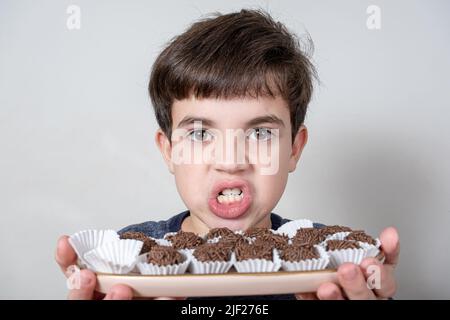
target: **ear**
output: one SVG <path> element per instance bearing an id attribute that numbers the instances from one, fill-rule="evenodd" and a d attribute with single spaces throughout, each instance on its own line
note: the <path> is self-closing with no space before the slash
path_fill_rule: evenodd
<path id="1" fill-rule="evenodd" d="M 294 141 L 292 145 L 292 149 L 289 161 L 289 172 L 291 172 L 295 171 L 298 162 L 300 158 L 302 152 L 307 142 L 308 138 L 308 133 L 307 128 L 303 125 L 301 125 L 294 139 Z"/>
<path id="2" fill-rule="evenodd" d="M 174 166 L 172 160 L 172 146 L 169 139 L 164 132 L 160 129 L 159 128 L 156 132 L 155 137 L 155 141 L 168 167 L 169 170 L 173 175 L 174 171 Z"/>

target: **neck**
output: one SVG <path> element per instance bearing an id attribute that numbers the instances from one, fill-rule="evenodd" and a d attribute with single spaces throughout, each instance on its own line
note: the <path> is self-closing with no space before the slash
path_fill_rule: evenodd
<path id="1" fill-rule="evenodd" d="M 199 219 L 194 215 L 190 214 L 189 216 L 184 219 L 181 226 L 181 230 L 185 232 L 192 232 L 200 235 L 202 234 L 206 234 L 209 230 L 210 229 L 204 222 Z"/>

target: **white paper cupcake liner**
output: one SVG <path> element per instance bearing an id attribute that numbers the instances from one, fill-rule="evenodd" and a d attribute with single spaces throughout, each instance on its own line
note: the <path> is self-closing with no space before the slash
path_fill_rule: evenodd
<path id="1" fill-rule="evenodd" d="M 85 230 L 76 233 L 70 236 L 68 240 L 71 245 L 75 251 L 77 255 L 79 260 L 83 266 L 87 266 L 84 256 L 86 253 L 108 242 L 117 241 L 119 240 L 119 235 L 116 231 L 112 230 Z"/>
<path id="2" fill-rule="evenodd" d="M 250 259 L 241 261 L 237 261 L 234 256 L 233 260 L 235 258 L 234 266 L 237 272 L 244 273 L 271 272 L 275 272 L 279 270 L 281 266 L 281 261 L 277 250 L 274 248 L 273 260 L 258 259 Z"/>
<path id="3" fill-rule="evenodd" d="M 329 240 L 344 240 L 346 236 L 350 234 L 352 232 L 348 232 L 348 231 L 346 232 L 341 232 L 335 233 L 326 237 L 326 240 L 324 242 L 328 241 Z"/>
<path id="4" fill-rule="evenodd" d="M 329 256 L 326 251 L 323 247 L 318 245 L 313 246 L 317 249 L 320 256 L 319 258 L 308 259 L 296 262 L 287 261 L 281 260 L 282 265 L 282 269 L 288 271 L 308 271 L 321 270 L 326 269 L 330 261 Z"/>
<path id="5" fill-rule="evenodd" d="M 318 244 L 321 246 L 326 247 L 326 242 L 330 240 L 344 240 L 344 238 L 351 232 L 339 232 L 337 233 L 336 233 L 326 236 L 324 240 Z"/>
<path id="6" fill-rule="evenodd" d="M 206 243 L 214 243 L 212 244 L 219 242 L 219 240 L 222 238 L 220 237 L 221 236 L 210 239 L 208 239 L 207 238 Z"/>
<path id="7" fill-rule="evenodd" d="M 193 250 L 189 253 L 191 262 L 189 266 L 190 273 L 195 274 L 218 274 L 227 273 L 232 266 L 234 265 L 235 261 L 235 255 L 232 253 L 229 261 L 212 261 L 206 262 L 198 261 L 193 254 Z"/>
<path id="8" fill-rule="evenodd" d="M 286 223 L 284 224 L 276 230 L 275 229 L 275 233 L 288 235 L 289 239 L 290 238 L 294 237 L 297 232 L 298 229 L 303 228 L 312 228 L 314 223 L 310 220 L 306 219 L 297 219 L 299 220 L 294 220 Z"/>
<path id="9" fill-rule="evenodd" d="M 177 232 L 169 232 L 164 235 L 163 239 L 168 240 L 166 239 L 170 236 L 173 236 L 177 234 Z"/>
<path id="10" fill-rule="evenodd" d="M 148 257 L 148 253 L 141 255 L 138 259 L 137 268 L 142 275 L 177 275 L 185 273 L 190 263 L 190 257 L 185 253 L 188 251 L 178 250 L 183 256 L 185 260 L 182 263 L 178 264 L 164 266 L 160 266 L 150 263 L 146 262 Z"/>
<path id="11" fill-rule="evenodd" d="M 165 239 L 154 239 L 158 245 L 165 246 L 171 246 L 171 242 Z"/>
<path id="12" fill-rule="evenodd" d="M 380 243 L 378 239 L 376 239 L 378 245 L 373 245 L 361 242 L 358 242 L 361 248 L 357 249 L 348 249 L 328 251 L 327 252 L 330 258 L 330 267 L 336 268 L 343 264 L 348 262 L 353 263 L 359 265 L 365 258 L 374 257 L 378 255 L 380 251 L 379 249 Z"/>
<path id="13" fill-rule="evenodd" d="M 99 247 L 88 252 L 83 256 L 89 268 L 96 272 L 118 274 L 125 274 L 131 272 L 138 261 L 138 257 L 144 242 L 130 239 L 126 239 L 106 243 Z"/>

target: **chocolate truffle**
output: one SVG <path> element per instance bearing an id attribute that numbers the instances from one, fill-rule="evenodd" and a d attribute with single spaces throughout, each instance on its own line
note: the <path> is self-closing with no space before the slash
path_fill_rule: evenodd
<path id="1" fill-rule="evenodd" d="M 321 232 L 321 229 L 315 228 L 302 228 L 297 231 L 297 232 L 295 236 L 293 237 L 292 242 L 293 244 L 298 246 L 307 244 L 311 245 L 318 244 L 325 240 L 326 236 Z"/>
<path id="2" fill-rule="evenodd" d="M 225 227 L 221 228 L 214 228 L 210 230 L 206 236 L 207 241 L 208 240 L 213 239 L 218 237 L 222 237 L 230 236 L 234 235 L 234 232 L 231 230 Z"/>
<path id="3" fill-rule="evenodd" d="M 234 250 L 236 246 L 237 246 L 241 244 L 249 244 L 249 242 L 244 236 L 235 234 L 232 236 L 226 236 L 218 240 L 217 244 L 220 245 L 224 246 L 232 250 Z"/>
<path id="4" fill-rule="evenodd" d="M 202 262 L 219 261 L 228 261 L 230 258 L 231 252 L 230 248 L 223 245 L 217 244 L 207 243 L 199 246 L 194 250 L 193 255 L 197 260 Z"/>
<path id="5" fill-rule="evenodd" d="M 355 241 L 341 240 L 330 240 L 326 242 L 327 248 L 327 250 L 331 251 L 335 250 L 352 249 L 358 249 L 360 248 L 359 244 Z"/>
<path id="6" fill-rule="evenodd" d="M 310 245 L 294 246 L 296 245 L 290 245 L 281 251 L 281 259 L 292 262 L 298 262 L 304 260 L 317 258 L 321 258 L 316 248 Z"/>
<path id="7" fill-rule="evenodd" d="M 364 231 L 358 230 L 359 231 L 354 231 L 345 237 L 345 240 L 361 241 L 362 242 L 368 243 L 374 245 L 376 245 L 376 243 L 375 239 L 365 233 Z"/>
<path id="8" fill-rule="evenodd" d="M 174 249 L 192 249 L 204 243 L 204 241 L 202 238 L 191 232 L 185 232 L 180 230 L 180 231 L 173 235 L 168 236 L 166 239 L 170 241 Z"/>
<path id="9" fill-rule="evenodd" d="M 154 264 L 160 266 L 164 266 L 178 264 L 184 262 L 184 258 L 178 251 L 173 248 L 168 246 L 163 246 L 157 245 L 152 247 L 148 254 L 148 263 Z"/>
<path id="10" fill-rule="evenodd" d="M 272 233 L 269 228 L 252 228 L 245 231 L 244 236 L 252 238 L 256 238 Z"/>
<path id="11" fill-rule="evenodd" d="M 150 251 L 153 246 L 157 245 L 157 242 L 141 232 L 125 232 L 120 235 L 120 239 L 132 239 L 142 241 L 143 243 L 142 250 L 141 248 L 140 254 L 146 253 Z"/>
<path id="12" fill-rule="evenodd" d="M 322 235 L 326 236 L 334 234 L 340 232 L 348 232 L 352 231 L 351 228 L 345 226 L 333 225 L 331 226 L 326 226 L 319 229 L 320 230 Z"/>
<path id="13" fill-rule="evenodd" d="M 288 244 L 289 239 L 287 235 L 273 234 L 275 233 L 269 232 L 271 233 L 264 234 L 256 238 L 256 239 L 253 244 L 258 244 L 271 246 L 273 248 L 280 250 L 286 247 Z"/>
<path id="14" fill-rule="evenodd" d="M 269 245 L 260 243 L 256 244 L 249 244 L 241 243 L 235 247 L 236 260 L 241 261 L 251 259 L 258 259 L 273 260 L 273 248 Z"/>

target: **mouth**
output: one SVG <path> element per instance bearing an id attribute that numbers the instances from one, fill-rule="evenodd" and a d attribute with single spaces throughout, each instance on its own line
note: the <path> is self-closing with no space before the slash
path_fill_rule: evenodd
<path id="1" fill-rule="evenodd" d="M 245 214 L 252 202 L 251 191 L 249 183 L 244 180 L 230 180 L 220 182 L 214 185 L 209 198 L 208 203 L 210 209 L 217 217 L 228 219 L 235 219 Z"/>

